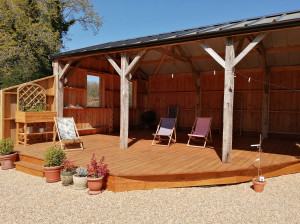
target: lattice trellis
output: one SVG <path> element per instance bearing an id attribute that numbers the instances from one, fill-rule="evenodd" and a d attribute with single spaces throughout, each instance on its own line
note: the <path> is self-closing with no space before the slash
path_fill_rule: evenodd
<path id="1" fill-rule="evenodd" d="M 24 85 L 21 85 L 17 90 L 17 96 L 18 110 L 24 111 L 27 110 L 36 109 L 40 107 L 44 108 L 46 105 L 46 91 L 42 86 L 35 84 L 28 84 Z"/>

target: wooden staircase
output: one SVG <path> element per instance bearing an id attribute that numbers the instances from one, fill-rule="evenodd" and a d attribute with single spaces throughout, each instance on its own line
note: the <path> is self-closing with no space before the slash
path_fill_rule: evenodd
<path id="1" fill-rule="evenodd" d="M 45 162 L 41 159 L 36 158 L 26 155 L 23 154 L 19 154 L 19 161 L 15 162 L 16 168 L 16 170 L 22 172 L 32 175 L 40 177 L 44 177 L 43 169 L 44 163 Z"/>

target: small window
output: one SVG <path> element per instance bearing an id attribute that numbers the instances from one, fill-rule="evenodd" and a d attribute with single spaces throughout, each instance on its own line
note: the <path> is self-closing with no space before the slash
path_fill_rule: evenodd
<path id="1" fill-rule="evenodd" d="M 91 75 L 87 75 L 87 107 L 100 107 L 100 77 L 98 76 Z"/>

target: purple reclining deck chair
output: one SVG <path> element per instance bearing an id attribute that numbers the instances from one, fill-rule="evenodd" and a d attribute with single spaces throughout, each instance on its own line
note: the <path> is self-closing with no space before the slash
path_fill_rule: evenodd
<path id="1" fill-rule="evenodd" d="M 175 128 L 176 122 L 176 118 L 161 118 L 155 134 L 153 134 L 154 136 L 154 138 L 152 142 L 152 145 L 160 145 L 164 146 L 165 145 L 155 143 L 155 140 L 157 140 L 160 142 L 164 140 L 168 140 L 168 145 L 166 146 L 170 146 L 171 141 L 174 142 L 176 142 L 176 132 Z M 174 133 L 174 137 L 173 139 L 173 135 Z"/>
<path id="2" fill-rule="evenodd" d="M 207 142 L 212 142 L 211 127 L 210 128 L 212 119 L 211 117 L 197 117 L 192 128 L 191 134 L 188 134 L 189 138 L 187 145 L 188 146 L 198 147 L 202 147 L 205 148 Z M 203 137 L 204 141 L 204 146 L 190 145 L 190 140 L 198 141 L 201 140 Z M 201 138 L 198 140 L 197 139 L 197 138 Z"/>

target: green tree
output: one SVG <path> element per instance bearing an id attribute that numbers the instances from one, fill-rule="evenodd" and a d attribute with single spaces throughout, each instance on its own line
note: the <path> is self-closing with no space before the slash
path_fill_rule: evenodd
<path id="1" fill-rule="evenodd" d="M 92 29 L 95 35 L 102 25 L 102 18 L 95 12 L 90 0 L 0 0 L 0 75 L 2 84 L 2 88 L 44 77 L 52 74 L 52 69 L 51 62 L 48 57 L 51 53 L 57 53 L 63 48 L 63 40 L 67 38 L 69 28 L 77 22 L 80 23 L 84 30 Z"/>

